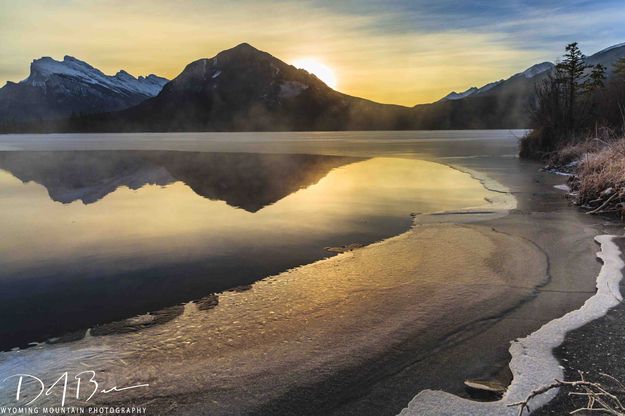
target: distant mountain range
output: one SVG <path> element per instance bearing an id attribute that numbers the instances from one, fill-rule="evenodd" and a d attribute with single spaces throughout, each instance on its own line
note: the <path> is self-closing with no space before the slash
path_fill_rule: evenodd
<path id="1" fill-rule="evenodd" d="M 539 63 L 504 80 L 499 80 L 461 92 L 453 92 L 434 103 L 408 107 L 378 103 L 335 91 L 312 74 L 288 64 L 244 42 L 213 57 L 192 62 L 175 78 L 169 82 L 153 75 L 135 78 L 122 71 L 111 77 L 85 63 L 67 56 L 61 63 L 45 57 L 32 63 L 30 77 L 17 84 L 9 83 L 0 90 L 0 131 L 29 132 L 214 131 L 368 130 L 521 128 L 530 127 L 528 108 L 532 105 L 536 84 L 545 79 L 555 65 L 549 62 Z M 625 56 L 625 44 L 618 44 L 587 57 L 588 64 L 601 63 L 610 69 L 616 60 Z M 51 119 L 65 115 L 64 119 Z"/>
<path id="2" fill-rule="evenodd" d="M 479 88 L 475 87 L 471 87 L 465 91 L 460 93 L 455 92 L 455 91 L 442 98 L 441 101 L 456 100 L 466 98 L 470 96 L 473 97 L 486 94 L 494 88 L 506 83 L 510 84 L 513 79 L 522 79 L 524 78 L 530 80 L 553 69 L 555 65 L 550 62 L 544 62 L 533 66 L 522 72 L 516 74 L 506 80 L 501 80 L 489 83 Z"/>
<path id="3" fill-rule="evenodd" d="M 169 80 L 153 75 L 137 78 L 122 70 L 113 76 L 108 76 L 85 62 L 66 55 L 62 61 L 57 61 L 49 57 L 44 57 L 33 61 L 30 67 L 30 75 L 24 80 L 17 83 L 9 82 L 0 89 L 0 122 L 13 122 L 36 121 L 44 119 L 64 118 L 73 115 L 105 112 L 125 109 L 138 104 L 150 97 L 157 95 Z"/>

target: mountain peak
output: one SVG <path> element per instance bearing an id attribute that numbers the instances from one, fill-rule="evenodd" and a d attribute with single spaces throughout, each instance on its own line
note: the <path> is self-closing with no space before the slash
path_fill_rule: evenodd
<path id="1" fill-rule="evenodd" d="M 601 54 L 616 49 L 623 47 L 625 47 L 625 42 L 617 44 L 616 44 L 601 50 L 595 54 Z"/>
<path id="2" fill-rule="evenodd" d="M 45 79 L 54 74 L 59 74 L 73 76 L 84 76 L 87 74 L 96 74 L 104 76 L 101 72 L 85 62 L 70 56 L 66 55 L 62 61 L 58 61 L 50 57 L 46 56 L 32 61 L 30 69 L 31 71 L 29 78 L 26 80 L 38 80 Z"/>
<path id="3" fill-rule="evenodd" d="M 524 76 L 529 79 L 534 77 L 540 74 L 550 70 L 555 66 L 553 63 L 549 62 L 545 61 L 547 62 L 542 62 L 538 64 L 533 65 L 521 73 Z"/>
<path id="4" fill-rule="evenodd" d="M 138 79 L 133 76 L 126 71 L 124 70 L 120 70 L 115 74 L 115 78 L 116 78 L 123 81 L 134 81 Z"/>
<path id="5" fill-rule="evenodd" d="M 242 43 L 241 43 L 230 49 L 233 50 L 251 50 L 258 51 L 258 49 L 257 49 L 248 43 L 244 42 Z"/>
<path id="6" fill-rule="evenodd" d="M 157 84 L 161 84 L 161 86 L 165 86 L 163 85 L 170 81 L 169 80 L 165 78 L 158 76 L 154 74 L 150 74 L 146 76 L 140 76 L 137 78 L 141 81 L 146 81 Z"/>
<path id="7" fill-rule="evenodd" d="M 121 110 L 137 104 L 149 97 L 156 96 L 169 80 L 152 75 L 138 79 L 122 69 L 113 76 L 107 75 L 93 66 L 70 55 L 65 55 L 61 61 L 48 56 L 35 59 L 31 62 L 29 77 L 17 83 L 8 83 L 0 89 L 0 123 L 6 120 L 26 121 L 33 119 L 61 118 L 76 113 L 91 113 Z"/>
<path id="8" fill-rule="evenodd" d="M 148 96 L 153 96 L 159 93 L 168 80 L 152 74 L 146 77 L 141 77 L 138 79 L 124 70 L 120 70 L 113 76 L 108 76 L 98 69 L 83 61 L 71 56 L 65 55 L 62 61 L 58 61 L 50 57 L 44 57 L 33 60 L 29 77 L 22 82 L 29 85 L 43 87 L 50 78 L 61 75 L 60 76 L 75 80 L 90 85 L 98 85 L 122 93 L 126 92 L 142 94 Z"/>
<path id="9" fill-rule="evenodd" d="M 72 63 L 84 65 L 90 67 L 92 66 L 90 65 L 84 61 L 81 60 L 69 55 L 65 55 L 63 59 L 63 62 L 66 63 Z"/>
<path id="10" fill-rule="evenodd" d="M 474 87 L 471 87 L 465 91 L 459 93 L 455 91 L 452 92 L 447 95 L 440 100 L 442 101 L 452 100 L 457 100 L 462 99 L 474 94 L 478 91 L 478 88 L 473 86 Z"/>
<path id="11" fill-rule="evenodd" d="M 289 66 L 266 52 L 259 50 L 247 43 L 242 43 L 234 47 L 220 52 L 215 57 L 199 59 L 187 65 L 183 71 L 175 79 L 177 85 L 184 85 L 190 89 L 200 89 L 209 84 L 220 84 L 224 73 L 240 80 L 236 82 L 245 82 L 246 76 L 253 78 L 258 77 L 262 73 L 261 78 L 269 73 L 272 79 Z M 239 88 L 236 84 L 232 88 Z"/>
<path id="12" fill-rule="evenodd" d="M 217 54 L 215 58 L 232 57 L 237 57 L 246 58 L 262 56 L 269 57 L 271 55 L 258 49 L 247 43 L 241 43 L 232 48 L 223 51 Z"/>

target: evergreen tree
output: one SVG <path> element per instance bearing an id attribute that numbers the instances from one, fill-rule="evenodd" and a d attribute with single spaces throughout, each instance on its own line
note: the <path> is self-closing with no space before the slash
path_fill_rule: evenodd
<path id="1" fill-rule="evenodd" d="M 600 64 L 593 65 L 593 67 L 584 84 L 585 90 L 586 92 L 591 93 L 595 91 L 604 87 L 606 78 L 606 67 Z"/>
<path id="2" fill-rule="evenodd" d="M 575 112 L 576 102 L 578 98 L 579 92 L 584 76 L 585 71 L 588 67 L 585 62 L 585 58 L 578 46 L 577 41 L 566 46 L 562 62 L 557 64 L 557 68 L 562 74 L 566 99 L 567 126 L 570 131 L 574 130 L 576 123 Z"/>
<path id="3" fill-rule="evenodd" d="M 614 65 L 613 66 L 613 72 L 614 76 L 621 80 L 625 80 L 625 57 L 623 57 L 616 61 Z"/>

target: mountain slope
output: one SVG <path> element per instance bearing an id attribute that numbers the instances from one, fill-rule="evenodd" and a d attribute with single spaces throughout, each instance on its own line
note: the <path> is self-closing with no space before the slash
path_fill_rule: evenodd
<path id="1" fill-rule="evenodd" d="M 451 93 L 439 101 L 430 105 L 415 106 L 420 120 L 417 124 L 423 128 L 525 128 L 530 127 L 529 113 L 528 109 L 532 106 L 537 84 L 545 80 L 555 65 L 550 62 L 542 62 L 531 67 L 504 80 L 494 82 L 477 89 L 473 87 L 461 94 Z M 602 64 L 607 68 L 606 75 L 611 76 L 612 67 L 617 60 L 625 56 L 625 44 L 619 44 L 607 48 L 585 58 L 588 65 Z"/>
<path id="2" fill-rule="evenodd" d="M 491 83 L 477 89 L 473 87 L 461 94 L 451 94 L 432 104 L 415 106 L 417 120 L 415 123 L 419 128 L 430 129 L 530 128 L 531 124 L 529 109 L 534 105 L 534 101 L 536 86 L 548 77 L 555 65 L 550 62 L 542 62 L 512 76 L 508 79 Z M 601 64 L 608 68 L 607 75 L 610 76 L 613 64 L 620 58 L 625 56 L 625 45 L 616 45 L 594 54 L 586 58 L 586 62 L 590 65 Z"/>
<path id="3" fill-rule="evenodd" d="M 65 56 L 62 62 L 48 57 L 43 57 L 32 62 L 29 77 L 18 83 L 8 82 L 0 91 L 0 122 L 12 121 L 16 122 L 67 117 L 73 114 L 111 111 L 125 109 L 159 93 L 168 80 L 154 75 L 136 78 L 124 71 L 119 71 L 115 76 L 107 76 L 99 70 L 84 62 L 70 56 Z"/>
<path id="4" fill-rule="evenodd" d="M 455 91 L 452 92 L 447 95 L 440 100 L 441 101 L 452 100 L 456 100 L 460 99 L 465 98 L 478 92 L 478 88 L 476 87 L 470 87 L 470 88 L 464 91 L 459 93 Z"/>
<path id="5" fill-rule="evenodd" d="M 247 44 L 242 44 L 208 59 L 201 59 L 190 64 L 156 96 L 124 111 L 79 118 L 61 127 L 74 131 L 236 131 L 316 130 L 397 129 L 410 127 L 411 110 L 407 107 L 380 104 L 339 93 L 329 87 L 312 74 L 292 66 Z"/>
<path id="6" fill-rule="evenodd" d="M 608 77 L 612 74 L 613 66 L 618 59 L 625 57 L 625 43 L 612 46 L 598 52 L 586 58 L 586 62 L 591 65 L 601 64 L 607 68 L 606 73 Z"/>
<path id="7" fill-rule="evenodd" d="M 539 79 L 540 79 L 554 67 L 554 64 L 550 62 L 544 62 L 534 65 L 522 72 L 516 74 L 507 79 L 491 82 L 479 88 L 475 87 L 471 87 L 462 93 L 453 92 L 442 98 L 440 101 L 464 99 L 463 98 L 497 94 L 507 90 L 512 90 L 525 89 L 532 86 Z"/>
<path id="8" fill-rule="evenodd" d="M 343 94 L 332 89 L 314 76 L 244 43 L 210 58 L 198 60 L 190 64 L 157 95 L 125 110 L 69 118 L 51 122 L 35 122 L 10 125 L 0 123 L 0 132 L 110 132 L 133 131 L 137 132 L 210 131 L 383 130 L 430 129 L 501 129 L 530 127 L 529 108 L 533 105 L 536 85 L 548 76 L 554 64 L 547 62 L 537 64 L 504 80 L 494 81 L 479 88 L 473 87 L 461 93 L 453 93 L 435 103 L 418 105 L 411 108 L 395 105 L 382 104 Z M 601 63 L 609 68 L 619 58 L 625 56 L 625 45 L 616 45 L 586 58 L 589 64 Z"/>

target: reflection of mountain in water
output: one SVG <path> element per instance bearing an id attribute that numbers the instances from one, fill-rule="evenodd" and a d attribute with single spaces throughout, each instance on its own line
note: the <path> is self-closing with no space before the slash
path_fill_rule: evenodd
<path id="1" fill-rule="evenodd" d="M 221 200 L 232 206 L 255 212 L 298 190 L 316 183 L 334 168 L 357 161 L 353 158 L 313 155 L 253 154 L 243 153 L 207 153 L 164 151 L 72 151 L 68 152 L 0 152 L 0 167 L 24 182 L 33 181 L 46 187 L 51 199 L 63 203 L 68 203 L 79 200 L 86 204 L 94 203 L 121 186 L 137 189 L 149 184 L 162 186 L 181 180 L 199 195 L 214 200 Z"/>

